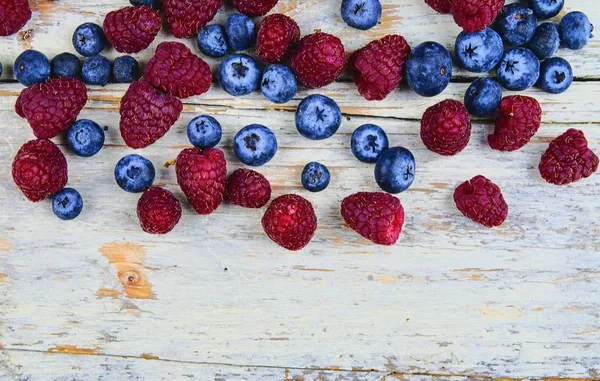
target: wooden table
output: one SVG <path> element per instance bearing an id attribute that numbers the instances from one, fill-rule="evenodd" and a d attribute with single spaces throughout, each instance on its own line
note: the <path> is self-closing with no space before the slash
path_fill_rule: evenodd
<path id="1" fill-rule="evenodd" d="M 0 60 L 6 68 L 0 88 L 0 353 L 0 379 L 47 380 L 159 380 L 433 380 L 600 379 L 600 175 L 563 188 L 544 183 L 537 170 L 538 160 L 550 141 L 570 127 L 584 130 L 593 149 L 600 154 L 600 130 L 597 125 L 600 109 L 600 39 L 594 39 L 582 52 L 560 51 L 573 65 L 577 80 L 566 94 L 554 96 L 530 89 L 544 109 L 544 125 L 529 145 L 511 154 L 491 150 L 485 141 L 494 120 L 474 120 L 471 142 L 463 153 L 447 159 L 427 151 L 419 138 L 419 119 L 427 107 L 446 98 L 461 99 L 474 74 L 456 69 L 452 85 L 438 98 L 420 98 L 403 86 L 384 101 L 368 103 L 359 97 L 347 74 L 337 83 L 319 91 L 300 91 L 289 105 L 272 105 L 258 93 L 242 98 L 231 98 L 216 86 L 206 95 L 185 100 L 183 116 L 162 140 L 141 152 L 157 166 L 157 183 L 184 198 L 176 183 L 174 169 L 161 166 L 189 144 L 184 129 L 191 118 L 204 112 L 216 116 L 224 127 L 223 144 L 231 170 L 241 166 L 231 152 L 232 137 L 242 126 L 260 121 L 275 130 L 281 146 L 274 160 L 259 170 L 271 180 L 275 196 L 291 192 L 301 194 L 314 203 L 320 226 L 310 246 L 298 253 L 285 252 L 267 239 L 259 223 L 263 210 L 250 210 L 224 205 L 211 216 L 196 216 L 186 203 L 181 222 L 169 236 L 150 236 L 140 231 L 135 211 L 138 195 L 126 194 L 113 182 L 113 168 L 119 158 L 134 151 L 125 146 L 118 132 L 119 101 L 127 86 L 90 87 L 90 100 L 81 115 L 108 127 L 105 150 L 87 160 L 68 153 L 69 185 L 78 189 L 86 200 L 83 214 L 73 222 L 62 222 L 53 216 L 49 202 L 28 203 L 12 182 L 9 169 L 16 150 L 33 135 L 26 122 L 13 113 L 14 102 L 22 87 L 10 79 L 12 62 L 23 49 L 35 48 L 51 56 L 73 49 L 70 42 L 74 27 L 88 20 L 101 24 L 106 13 L 128 3 L 124 0 L 32 0 L 34 15 L 21 34 L 0 40 Z M 412 188 L 399 196 L 406 209 L 406 223 L 399 243 L 387 248 L 371 245 L 344 225 L 338 212 L 342 198 L 356 191 L 377 191 L 371 166 L 356 161 L 348 147 L 351 132 L 363 123 L 379 123 L 387 132 L 393 145 L 409 147 L 417 158 L 417 178 Z M 317 28 L 339 35 L 350 52 L 387 33 L 402 33 L 412 45 L 435 39 L 451 49 L 459 30 L 450 16 L 437 15 L 419 0 L 385 0 L 382 24 L 367 33 L 350 29 L 339 19 L 339 1 L 282 0 L 275 10 L 296 18 L 304 35 Z M 511 211 L 502 227 L 489 230 L 470 222 L 456 210 L 451 198 L 456 185 L 480 173 L 500 184 Z M 300 137 L 294 127 L 294 109 L 303 96 L 320 92 L 338 101 L 346 117 L 338 134 L 318 143 Z M 314 159 L 328 165 L 334 177 L 328 190 L 310 195 L 298 181 L 303 165 Z M 582 10 L 600 25 L 600 10 L 596 0 L 568 0 L 565 11 Z M 159 41 L 173 38 L 162 33 L 151 48 L 136 56 L 146 62 Z M 67 152 L 64 137 L 54 140 Z M 192 39 L 184 42 L 198 50 Z M 222 22 L 229 10 L 217 16 Z"/>

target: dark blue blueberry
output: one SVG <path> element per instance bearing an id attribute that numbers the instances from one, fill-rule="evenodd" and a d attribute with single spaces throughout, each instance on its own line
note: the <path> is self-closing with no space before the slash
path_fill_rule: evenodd
<path id="1" fill-rule="evenodd" d="M 222 135 L 222 129 L 220 124 L 214 117 L 207 115 L 201 115 L 192 119 L 187 126 L 187 135 L 189 140 L 194 146 L 202 149 L 214 147 L 220 142 Z"/>
<path id="2" fill-rule="evenodd" d="M 530 41 L 534 34 L 538 24 L 537 19 L 532 10 L 532 9 L 525 5 L 518 3 L 512 3 L 505 6 L 496 20 L 496 29 L 504 41 L 513 46 L 521 46 Z"/>
<path id="3" fill-rule="evenodd" d="M 261 86 L 261 90 L 264 96 L 271 101 L 278 104 L 286 103 L 293 98 L 297 90 L 297 84 L 296 77 L 288 67 L 280 64 L 273 64 L 268 67 L 262 75 Z"/>
<path id="4" fill-rule="evenodd" d="M 452 59 L 450 54 L 446 48 L 435 42 L 424 42 L 413 49 L 407 58 L 406 67 L 407 80 L 410 86 L 417 94 L 427 97 L 431 97 L 440 94 L 448 85 L 452 76 Z"/>
<path id="5" fill-rule="evenodd" d="M 160 6 L 161 1 L 159 0 L 130 0 L 130 3 L 134 6 L 149 6 L 155 8 L 159 8 Z"/>
<path id="6" fill-rule="evenodd" d="M 465 106 L 470 113 L 471 114 L 478 117 L 484 117 L 493 114 L 498 108 L 502 98 L 502 88 L 495 79 L 489 78 L 479 78 L 472 83 L 468 88 L 465 94 L 464 99 Z"/>
<path id="7" fill-rule="evenodd" d="M 53 58 L 51 62 L 51 71 L 53 75 L 57 77 L 74 78 L 79 78 L 81 75 L 81 63 L 78 57 L 73 54 L 69 53 L 61 53 Z"/>
<path id="8" fill-rule="evenodd" d="M 570 12 L 561 19 L 560 26 L 560 34 L 562 43 L 569 49 L 576 50 L 582 49 L 587 43 L 589 39 L 593 37 L 593 26 L 586 15 L 581 12 Z"/>
<path id="9" fill-rule="evenodd" d="M 377 162 L 375 169 L 375 179 L 380 188 L 386 192 L 396 194 L 404 191 L 410 187 L 414 180 L 416 169 L 414 156 L 408 149 L 401 147 L 392 147 L 383 152 Z"/>
<path id="10" fill-rule="evenodd" d="M 498 64 L 502 56 L 504 49 L 503 43 L 501 37 L 493 29 L 487 28 L 483 31 L 469 34 L 463 31 L 458 36 L 455 43 L 455 54 L 458 61 L 464 68 L 472 72 L 481 73 L 490 71 Z"/>
<path id="11" fill-rule="evenodd" d="M 378 24 L 380 20 L 382 12 L 382 6 L 379 0 L 343 0 L 341 6 L 341 17 L 346 24 L 354 28 L 362 30 L 367 30 Z"/>
<path id="12" fill-rule="evenodd" d="M 309 191 L 314 192 L 319 192 L 327 188 L 330 182 L 331 176 L 329 171 L 326 166 L 320 163 L 316 162 L 309 162 L 304 168 L 301 177 L 301 181 L 304 188 Z"/>
<path id="13" fill-rule="evenodd" d="M 538 19 L 548 19 L 553 17 L 559 14 L 562 9 L 564 5 L 564 0 L 529 0 L 529 5 L 532 9 Z"/>
<path id="14" fill-rule="evenodd" d="M 128 192 L 135 193 L 143 192 L 152 186 L 155 178 L 155 169 L 151 161 L 137 154 L 131 154 L 121 158 L 115 167 L 114 174 L 117 184 L 124 190 Z"/>
<path id="15" fill-rule="evenodd" d="M 529 43 L 528 48 L 541 60 L 549 58 L 555 54 L 558 50 L 560 45 L 560 39 L 558 26 L 556 24 L 548 22 L 549 23 L 543 23 L 538 26 L 532 39 Z"/>
<path id="16" fill-rule="evenodd" d="M 14 76 L 24 86 L 29 87 L 35 84 L 43 82 L 50 76 L 51 69 L 49 60 L 45 55 L 38 51 L 34 50 L 26 50 L 17 57 L 14 64 Z"/>
<path id="17" fill-rule="evenodd" d="M 3 71 L 3 67 L 1 61 L 0 63 L 0 78 L 2 77 Z"/>
<path id="18" fill-rule="evenodd" d="M 111 63 L 106 57 L 102 56 L 94 56 L 86 59 L 83 64 L 82 69 L 82 76 L 84 83 L 92 85 L 96 85 L 105 86 L 108 82 L 110 78 L 111 70 Z"/>
<path id="19" fill-rule="evenodd" d="M 277 150 L 277 139 L 273 132 L 268 128 L 259 124 L 252 124 L 241 129 L 234 138 L 233 147 L 234 152 L 237 158 L 243 163 L 250 166 L 261 166 L 265 164 L 273 158 Z"/>
<path id="20" fill-rule="evenodd" d="M 229 49 L 225 34 L 225 29 L 223 26 L 216 24 L 212 24 L 206 26 L 201 29 L 197 37 L 197 44 L 202 53 L 208 56 L 216 58 L 223 57 Z"/>
<path id="21" fill-rule="evenodd" d="M 497 68 L 497 78 L 502 86 L 509 90 L 518 91 L 526 90 L 535 84 L 539 77 L 539 69 L 540 63 L 536 55 L 528 49 L 524 48 L 513 48 L 507 50 L 504 54 L 500 63 Z"/>
<path id="22" fill-rule="evenodd" d="M 360 161 L 367 163 L 375 163 L 384 151 L 388 149 L 389 145 L 388 137 L 383 129 L 376 125 L 370 124 L 366 124 L 357 128 L 353 133 L 351 139 L 351 148 L 354 155 Z"/>
<path id="23" fill-rule="evenodd" d="M 234 51 L 240 51 L 248 49 L 252 45 L 256 38 L 255 25 L 249 17 L 240 13 L 233 13 L 228 19 L 226 23 L 225 29 L 228 43 Z"/>
<path id="24" fill-rule="evenodd" d="M 70 188 L 64 188 L 53 195 L 52 204 L 53 211 L 56 216 L 62 220 L 72 220 L 79 216 L 83 208 L 83 201 L 81 196 L 77 190 Z"/>
<path id="25" fill-rule="evenodd" d="M 105 140 L 105 135 L 103 129 L 98 124 L 93 121 L 85 119 L 81 119 L 74 123 L 67 131 L 67 138 L 70 149 L 79 156 L 86 157 L 92 156 L 99 152 L 103 145 Z"/>
<path id="26" fill-rule="evenodd" d="M 296 127 L 300 134 L 309 139 L 316 140 L 326 139 L 335 134 L 341 124 L 342 113 L 336 102 L 332 99 L 323 95 L 315 94 L 307 97 L 302 100 L 296 109 L 295 120 Z"/>
<path id="27" fill-rule="evenodd" d="M 540 66 L 540 77 L 537 85 L 544 91 L 553 94 L 558 94 L 567 90 L 571 85 L 573 81 L 573 73 L 571 65 L 564 59 L 559 57 L 555 57 L 543 61 Z"/>
<path id="28" fill-rule="evenodd" d="M 120 56 L 114 60 L 112 68 L 112 72 L 114 80 L 118 83 L 131 83 L 139 79 L 140 75 L 140 69 L 138 61 L 134 58 L 130 56 Z"/>
<path id="29" fill-rule="evenodd" d="M 258 88 L 261 77 L 261 72 L 255 59 L 245 54 L 236 54 L 230 56 L 221 62 L 219 69 L 219 81 L 223 89 L 228 93 L 234 96 L 241 96 L 249 94 Z"/>
<path id="30" fill-rule="evenodd" d="M 91 57 L 100 54 L 104 48 L 106 43 L 106 38 L 101 27 L 99 25 L 92 23 L 85 23 L 76 28 L 72 38 L 73 46 L 78 53 L 85 57 Z"/>

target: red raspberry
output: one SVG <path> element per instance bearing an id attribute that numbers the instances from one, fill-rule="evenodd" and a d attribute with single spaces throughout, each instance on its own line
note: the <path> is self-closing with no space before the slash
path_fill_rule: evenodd
<path id="1" fill-rule="evenodd" d="M 399 85 L 403 78 L 405 61 L 411 49 L 404 37 L 397 35 L 387 35 L 381 39 L 370 43 L 366 46 L 354 52 L 350 59 L 350 66 L 353 73 L 354 81 L 358 88 L 359 93 L 366 99 L 370 101 L 375 100 L 383 100 Z"/>
<path id="2" fill-rule="evenodd" d="M 9 36 L 17 32 L 28 22 L 31 17 L 31 9 L 30 11 L 28 0 L 0 0 L 0 36 Z"/>
<path id="3" fill-rule="evenodd" d="M 211 148 L 204 150 L 197 148 L 190 148 L 182 150 L 176 159 L 176 167 L 177 181 L 187 198 L 189 202 L 199 215 L 208 215 L 215 211 L 220 205 L 224 198 L 227 172 L 225 158 L 223 152 L 217 148 Z"/>
<path id="4" fill-rule="evenodd" d="M 149 83 L 142 80 L 131 84 L 121 100 L 120 109 L 120 129 L 121 135 L 127 145 L 132 148 L 144 148 L 154 143 L 164 135 L 178 119 L 183 108 L 183 105 L 180 100 L 169 95 L 158 93 Z"/>
<path id="5" fill-rule="evenodd" d="M 145 80 L 152 84 L 155 88 L 159 90 L 180 98 L 187 98 L 191 96 L 202 94 L 209 90 L 212 83 L 212 73 L 209 65 L 199 57 L 192 53 L 190 49 L 180 42 L 162 42 L 157 47 L 154 55 L 147 63 L 144 73 Z"/>
<path id="6" fill-rule="evenodd" d="M 296 22 L 289 17 L 281 14 L 274 14 L 266 17 L 261 21 L 257 35 L 256 48 L 257 56 L 261 61 L 269 63 L 275 63 L 280 62 L 286 58 L 291 49 L 298 41 L 300 37 L 300 30 Z"/>
<path id="7" fill-rule="evenodd" d="M 358 192 L 347 197 L 342 201 L 341 212 L 345 222 L 355 231 L 363 237 L 378 245 L 394 245 L 397 241 L 400 235 L 404 221 L 404 210 L 399 199 L 387 193 L 381 192 Z"/>
<path id="8" fill-rule="evenodd" d="M 303 85 L 308 88 L 318 88 L 323 87 L 334 82 L 343 70 L 346 58 L 344 47 L 340 39 L 332 35 L 320 32 L 306 36 L 300 41 L 297 48 L 293 53 L 291 57 L 291 69 Z"/>
<path id="9" fill-rule="evenodd" d="M 541 125 L 542 111 L 541 106 L 535 98 L 524 96 L 507 96 L 502 99 L 499 107 L 500 115 L 496 121 L 494 134 L 488 136 L 488 143 L 492 149 L 503 151 L 514 151 L 519 149 L 526 145 L 538 130 Z"/>
<path id="10" fill-rule="evenodd" d="M 467 109 L 458 101 L 448 99 L 430 107 L 425 112 L 421 121 L 421 137 L 425 146 L 430 150 L 441 155 L 450 156 L 455 155 L 463 150 L 467 145 L 470 139 L 471 131 L 471 123 Z"/>
<path id="11" fill-rule="evenodd" d="M 270 239 L 280 246 L 288 250 L 295 251 L 300 250 L 306 246 L 311 240 L 317 228 L 317 219 L 312 204 L 307 200 L 300 196 L 292 194 L 287 194 L 274 199 L 269 206 L 262 219 L 262 225 L 265 232 Z"/>
<path id="12" fill-rule="evenodd" d="M 583 178 L 590 177 L 593 173 L 597 171 L 599 164 L 599 158 L 595 153 L 588 148 L 588 142 L 583 132 L 575 129 L 569 129 L 563 134 L 552 141 L 542 157 L 538 167 L 541 175 L 547 182 L 558 185 L 564 185 L 575 182 Z"/>
<path id="13" fill-rule="evenodd" d="M 12 166 L 12 174 L 14 182 L 22 192 L 30 201 L 37 202 L 42 200 L 52 195 L 63 188 L 67 184 L 68 177 L 67 162 L 63 154 L 57 146 L 49 140 L 43 139 L 28 141 L 20 148 L 15 157 Z"/>
<path id="14" fill-rule="evenodd" d="M 478 175 L 458 186 L 454 193 L 454 200 L 457 207 L 463 215 L 472 220 L 489 228 L 499 226 L 506 220 L 508 213 L 508 206 L 505 201 L 499 187 L 488 179 L 481 175 Z"/>
<path id="15" fill-rule="evenodd" d="M 452 0 L 425 0 L 425 3 L 438 12 L 444 14 L 449 14 L 450 12 Z"/>
<path id="16" fill-rule="evenodd" d="M 142 6 L 138 7 L 130 6 L 108 13 L 105 18 L 103 28 L 107 39 L 118 52 L 127 53 L 137 53 L 147 48 L 153 41 L 161 28 L 161 19 L 159 11 L 146 6 Z"/>
<path id="17" fill-rule="evenodd" d="M 36 137 L 42 139 L 48 139 L 56 136 L 76 121 L 80 112 L 87 102 L 87 90 L 84 84 L 77 79 L 67 78 L 55 78 L 43 83 L 36 84 L 31 87 L 23 89 L 16 101 L 15 108 L 16 113 L 20 116 L 27 119 Z"/>
<path id="18" fill-rule="evenodd" d="M 233 4 L 236 9 L 240 12 L 250 17 L 263 16 L 269 12 L 278 2 L 278 0 L 233 0 Z"/>
<path id="19" fill-rule="evenodd" d="M 171 192 L 159 187 L 152 187 L 144 192 L 137 204 L 137 214 L 143 231 L 152 234 L 165 234 L 169 232 L 176 226 L 180 219 L 182 214 L 182 209 L 179 201 Z"/>
<path id="20" fill-rule="evenodd" d="M 177 38 L 186 38 L 198 34 L 199 30 L 212 20 L 223 4 L 224 0 L 165 0 L 163 7 L 168 30 Z"/>
<path id="21" fill-rule="evenodd" d="M 494 21 L 504 6 L 505 0 L 452 0 L 450 12 L 453 16 L 456 24 L 463 28 L 467 33 L 473 33 L 482 31 Z"/>
<path id="22" fill-rule="evenodd" d="M 238 169 L 231 174 L 227 181 L 227 198 L 232 204 L 248 208 L 260 208 L 267 204 L 271 197 L 271 189 L 270 184 L 266 178 L 261 174 L 253 170 L 247 169 Z"/>

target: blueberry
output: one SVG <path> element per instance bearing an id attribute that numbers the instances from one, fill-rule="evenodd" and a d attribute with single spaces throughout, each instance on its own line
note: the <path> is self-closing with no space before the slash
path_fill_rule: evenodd
<path id="1" fill-rule="evenodd" d="M 76 28 L 72 38 L 72 42 L 75 49 L 78 53 L 85 57 L 91 57 L 100 54 L 104 48 L 106 43 L 106 38 L 102 29 L 99 25 L 92 23 L 84 23 Z"/>
<path id="2" fill-rule="evenodd" d="M 556 24 L 548 22 L 549 23 L 543 23 L 538 26 L 532 39 L 529 43 L 528 48 L 541 60 L 549 58 L 555 54 L 558 50 L 560 45 L 560 39 L 558 26 Z"/>
<path id="3" fill-rule="evenodd" d="M 326 166 L 320 163 L 316 162 L 309 162 L 304 168 L 301 177 L 301 181 L 304 188 L 309 191 L 314 192 L 319 192 L 327 188 L 328 184 L 329 186 L 331 176 L 329 171 Z"/>
<path id="4" fill-rule="evenodd" d="M 54 76 L 58 77 L 75 78 L 79 78 L 81 75 L 81 63 L 78 57 L 73 54 L 65 52 L 58 55 L 53 58 L 51 62 L 51 71 Z"/>
<path id="5" fill-rule="evenodd" d="M 543 61 L 540 66 L 540 77 L 537 85 L 544 91 L 553 94 L 558 94 L 567 90 L 571 85 L 573 81 L 573 72 L 570 64 L 564 59 L 559 57 L 555 57 Z"/>
<path id="6" fill-rule="evenodd" d="M 406 67 L 406 71 L 408 83 L 413 90 L 421 96 L 430 97 L 440 94 L 448 85 L 452 76 L 452 59 L 448 50 L 441 45 L 435 42 L 424 42 L 413 49 L 407 58 Z"/>
<path id="7" fill-rule="evenodd" d="M 105 86 L 108 82 L 110 78 L 111 68 L 111 63 L 106 57 L 102 56 L 94 56 L 86 59 L 83 64 L 82 69 L 82 76 L 85 84 Z"/>
<path id="8" fill-rule="evenodd" d="M 521 46 L 530 41 L 534 34 L 537 27 L 537 19 L 532 10 L 532 9 L 525 5 L 518 3 L 512 3 L 505 6 L 496 20 L 496 29 L 504 41 L 514 46 Z"/>
<path id="9" fill-rule="evenodd" d="M 455 55 L 459 63 L 466 69 L 472 72 L 480 73 L 487 72 L 494 68 L 499 62 L 502 56 L 504 49 L 503 43 L 501 38 L 494 30 L 487 28 L 483 31 L 469 34 L 464 31 L 460 33 L 456 39 L 455 48 Z"/>
<path id="10" fill-rule="evenodd" d="M 298 106 L 296 111 L 295 118 L 296 127 L 300 134 L 309 139 L 316 140 L 326 139 L 335 134 L 341 124 L 342 113 L 336 102 L 331 98 L 321 95 L 315 94 L 307 97 L 302 100 Z"/>
<path id="11" fill-rule="evenodd" d="M 375 163 L 384 151 L 388 149 L 389 145 L 388 137 L 383 129 L 376 125 L 370 124 L 366 124 L 357 128 L 353 133 L 351 139 L 351 148 L 354 155 L 360 161 L 367 163 Z"/>
<path id="12" fill-rule="evenodd" d="M 414 156 L 408 149 L 401 147 L 392 147 L 383 152 L 377 162 L 375 169 L 375 179 L 380 188 L 386 192 L 396 194 L 404 191 L 410 187 L 414 180 L 416 168 Z"/>
<path id="13" fill-rule="evenodd" d="M 341 6 L 341 16 L 344 22 L 351 27 L 362 30 L 366 30 L 370 29 L 379 23 L 382 12 L 382 6 L 379 0 L 343 0 Z"/>
<path id="14" fill-rule="evenodd" d="M 118 83 L 131 83 L 139 79 L 140 75 L 140 69 L 138 61 L 134 58 L 127 55 L 118 57 L 114 60 L 112 68 L 112 73 L 114 80 Z"/>
<path id="15" fill-rule="evenodd" d="M 205 26 L 201 29 L 197 37 L 197 43 L 200 50 L 205 55 L 216 58 L 223 57 L 229 49 L 225 34 L 225 29 L 222 25 L 215 24 Z"/>
<path id="16" fill-rule="evenodd" d="M 128 192 L 135 193 L 143 192 L 152 186 L 155 178 L 155 169 L 151 161 L 137 154 L 131 154 L 121 158 L 115 167 L 114 174 L 117 184 L 124 190 Z"/>
<path id="17" fill-rule="evenodd" d="M 222 61 L 219 68 L 219 81 L 223 89 L 228 93 L 234 96 L 241 96 L 249 94 L 258 88 L 261 76 L 261 72 L 256 60 L 245 54 L 234 54 Z"/>
<path id="18" fill-rule="evenodd" d="M 53 195 L 52 204 L 53 211 L 56 216 L 62 220 L 72 220 L 79 216 L 83 208 L 83 201 L 81 196 L 77 190 L 70 188 L 64 188 Z"/>
<path id="19" fill-rule="evenodd" d="M 261 83 L 261 90 L 264 96 L 271 101 L 278 104 L 286 103 L 293 98 L 297 90 L 297 84 L 296 77 L 288 67 L 280 64 L 272 64 L 263 72 Z"/>
<path id="20" fill-rule="evenodd" d="M 464 99 L 465 106 L 470 113 L 471 114 L 478 117 L 484 117 L 493 114 L 498 108 L 502 98 L 502 88 L 494 78 L 479 78 L 472 83 L 468 88 L 465 94 Z"/>
<path id="21" fill-rule="evenodd" d="M 563 17 L 560 23 L 560 34 L 562 43 L 569 49 L 576 50 L 582 49 L 587 43 L 589 39 L 593 37 L 592 30 L 593 32 L 593 26 L 586 15 L 581 12 L 570 12 Z"/>
<path id="22" fill-rule="evenodd" d="M 105 135 L 103 129 L 98 124 L 93 121 L 85 119 L 81 119 L 74 123 L 67 131 L 67 138 L 69 147 L 76 155 L 84 157 L 89 157 L 94 155 L 99 152 L 103 145 L 105 140 Z"/>
<path id="23" fill-rule="evenodd" d="M 225 28 L 228 43 L 234 51 L 240 51 L 245 50 L 252 45 L 256 38 L 255 25 L 249 17 L 240 13 L 233 13 L 228 19 L 226 23 Z"/>
<path id="24" fill-rule="evenodd" d="M 509 90 L 517 91 L 521 91 L 529 88 L 535 84 L 539 77 L 539 68 L 540 62 L 534 53 L 528 49 L 524 48 L 513 48 L 507 50 L 504 54 L 500 63 L 497 69 L 497 78 L 502 86 Z"/>
<path id="25" fill-rule="evenodd" d="M 26 50 L 17 57 L 14 64 L 14 76 L 24 86 L 29 87 L 35 84 L 43 82 L 50 76 L 51 69 L 49 60 L 45 55 L 38 51 L 34 50 Z"/>
<path id="26" fill-rule="evenodd" d="M 532 9 L 538 19 L 546 19 L 551 18 L 559 14 L 562 9 L 564 5 L 564 0 L 529 0 L 529 5 Z"/>
<path id="27" fill-rule="evenodd" d="M 222 129 L 220 124 L 214 117 L 207 115 L 201 115 L 192 119 L 187 126 L 187 135 L 189 140 L 194 146 L 202 149 L 214 147 L 220 142 L 222 135 Z"/>
<path id="28" fill-rule="evenodd" d="M 3 69 L 2 63 L 0 61 L 0 78 L 2 77 Z"/>
<path id="29" fill-rule="evenodd" d="M 149 6 L 155 8 L 159 8 L 160 6 L 160 0 L 130 0 L 131 5 L 136 6 Z"/>
<path id="30" fill-rule="evenodd" d="M 270 129 L 260 124 L 252 124 L 241 129 L 234 138 L 233 145 L 233 149 L 236 156 L 242 163 L 251 166 L 261 166 L 265 164 L 273 158 L 277 150 L 277 142 L 276 137 Z"/>

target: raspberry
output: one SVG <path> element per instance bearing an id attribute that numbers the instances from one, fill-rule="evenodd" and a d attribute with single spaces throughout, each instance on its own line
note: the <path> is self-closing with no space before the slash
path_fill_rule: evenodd
<path id="1" fill-rule="evenodd" d="M 176 160 L 176 167 L 177 181 L 187 198 L 189 202 L 199 215 L 208 215 L 215 211 L 220 205 L 224 197 L 227 171 L 225 158 L 223 153 L 220 149 L 214 148 L 210 148 L 205 150 L 197 148 L 189 148 L 181 151 Z"/>
<path id="2" fill-rule="evenodd" d="M 87 102 L 87 90 L 84 84 L 77 79 L 65 78 L 56 78 L 45 82 L 36 84 L 31 87 L 23 89 L 16 101 L 15 108 L 16 113 L 28 121 L 36 138 L 45 139 L 53 138 L 66 129 L 77 120 L 78 115 Z"/>
<path id="3" fill-rule="evenodd" d="M 182 213 L 182 209 L 179 201 L 171 192 L 159 187 L 152 187 L 144 192 L 137 204 L 137 214 L 143 231 L 152 234 L 165 234 L 171 231 L 180 220 Z"/>
<path id="4" fill-rule="evenodd" d="M 231 174 L 227 181 L 227 198 L 232 204 L 248 208 L 260 208 L 269 202 L 271 195 L 271 188 L 267 179 L 261 174 L 253 170 L 247 169 L 238 169 Z"/>
<path id="5" fill-rule="evenodd" d="M 49 140 L 43 139 L 28 141 L 20 148 L 15 157 L 12 166 L 12 174 L 14 182 L 22 192 L 30 201 L 37 202 L 42 200 L 52 195 L 63 188 L 67 184 L 68 177 L 67 162 L 63 154 L 57 146 Z"/>
<path id="6" fill-rule="evenodd" d="M 354 52 L 350 59 L 350 66 L 353 72 L 354 81 L 358 88 L 359 93 L 367 100 L 383 100 L 399 85 L 403 78 L 405 61 L 411 49 L 404 37 L 397 35 L 387 35 L 381 39 L 370 43 L 366 46 Z"/>
<path id="7" fill-rule="evenodd" d="M 224 0 L 165 0 L 163 7 L 168 30 L 177 38 L 186 38 L 198 34 L 199 30 L 212 20 L 223 4 Z"/>
<path id="8" fill-rule="evenodd" d="M 425 3 L 438 12 L 442 14 L 449 14 L 450 12 L 452 0 L 425 0 Z"/>
<path id="9" fill-rule="evenodd" d="M 256 48 L 257 56 L 261 61 L 269 63 L 275 63 L 280 62 L 286 58 L 291 49 L 298 41 L 300 37 L 300 30 L 296 22 L 289 17 L 281 14 L 273 14 L 264 18 L 260 24 L 257 35 Z"/>
<path id="10" fill-rule="evenodd" d="M 463 28 L 468 33 L 473 33 L 482 31 L 494 21 L 504 6 L 505 0 L 452 0 L 450 12 L 453 16 L 456 24 Z"/>
<path id="11" fill-rule="evenodd" d="M 508 212 L 508 206 L 505 201 L 499 187 L 488 179 L 481 175 L 478 175 L 458 186 L 454 193 L 454 200 L 457 207 L 462 214 L 468 218 L 489 228 L 499 226 L 506 220 Z"/>
<path id="12" fill-rule="evenodd" d="M 29 20 L 32 14 L 29 5 L 28 0 L 0 0 L 0 36 L 9 36 L 19 31 Z"/>
<path id="13" fill-rule="evenodd" d="M 421 137 L 424 144 L 428 149 L 441 155 L 450 156 L 454 155 L 462 151 L 467 145 L 470 139 L 471 129 L 471 124 L 468 111 L 459 101 L 448 99 L 430 107 L 425 112 L 421 121 Z"/>
<path id="14" fill-rule="evenodd" d="M 340 39 L 332 35 L 320 32 L 306 36 L 300 41 L 297 48 L 293 53 L 291 59 L 291 69 L 303 85 L 308 88 L 318 88 L 323 87 L 334 82 L 341 73 L 344 67 L 346 58 L 344 47 Z"/>
<path id="15" fill-rule="evenodd" d="M 269 12 L 278 2 L 278 0 L 233 0 L 233 4 L 236 9 L 240 12 L 250 17 L 263 16 Z"/>
<path id="16" fill-rule="evenodd" d="M 588 147 L 588 142 L 583 132 L 575 129 L 569 129 L 563 134 L 552 141 L 542 157 L 538 167 L 541 175 L 547 182 L 558 185 L 565 185 L 590 176 L 598 169 L 599 163 L 599 158 Z"/>
<path id="17" fill-rule="evenodd" d="M 526 96 L 508 96 L 502 99 L 499 108 L 500 115 L 496 121 L 494 134 L 488 136 L 488 143 L 492 149 L 503 151 L 514 151 L 519 149 L 526 145 L 538 130 L 541 125 L 542 110 L 538 101 L 534 98 Z"/>
<path id="18" fill-rule="evenodd" d="M 103 26 L 104 34 L 116 51 L 124 53 L 137 53 L 147 48 L 155 38 L 161 28 L 161 19 L 159 11 L 146 6 L 136 7 L 130 6 L 108 13 L 105 18 Z"/>
<path id="19" fill-rule="evenodd" d="M 179 42 L 162 42 L 157 47 L 154 55 L 147 63 L 144 73 L 144 78 L 157 89 L 180 98 L 185 98 L 196 95 L 202 94 L 209 90 L 212 83 L 212 73 L 209 65 L 200 58 L 192 53 L 189 48 Z"/>
<path id="20" fill-rule="evenodd" d="M 178 119 L 183 108 L 183 105 L 180 100 L 172 96 L 158 93 L 149 83 L 142 80 L 131 84 L 121 100 L 120 109 L 120 129 L 121 135 L 127 145 L 132 148 L 144 148 L 152 144 L 162 137 Z"/>
<path id="21" fill-rule="evenodd" d="M 312 204 L 307 200 L 300 196 L 292 194 L 287 194 L 274 199 L 269 206 L 262 219 L 262 225 L 265 232 L 270 239 L 280 246 L 288 250 L 295 251 L 300 250 L 306 246 L 311 240 L 317 228 L 317 219 Z"/>

